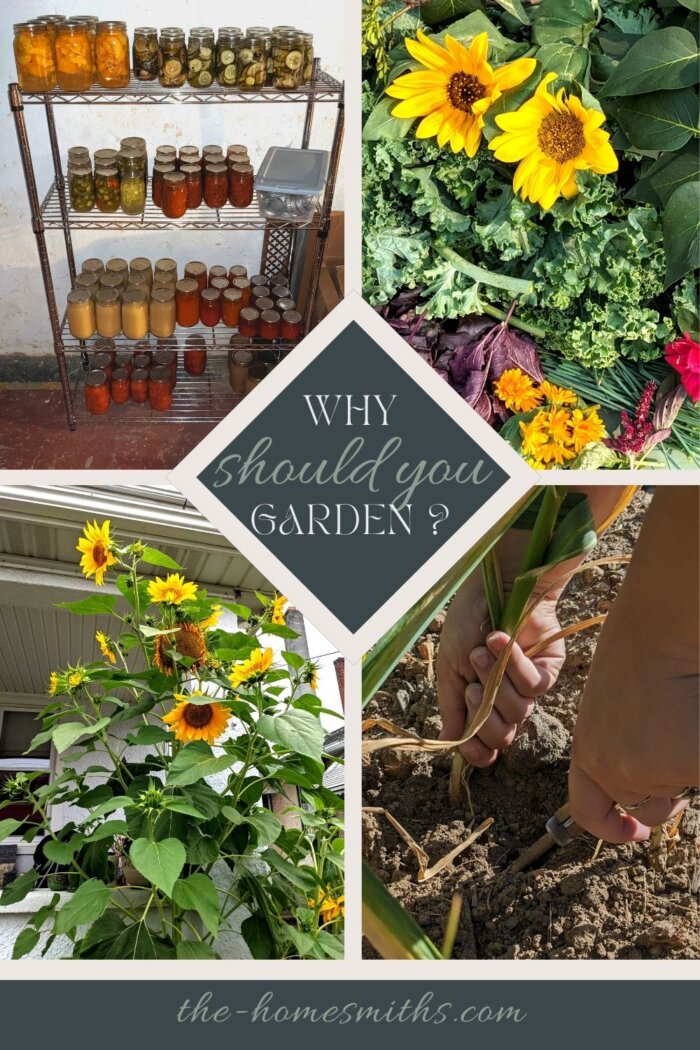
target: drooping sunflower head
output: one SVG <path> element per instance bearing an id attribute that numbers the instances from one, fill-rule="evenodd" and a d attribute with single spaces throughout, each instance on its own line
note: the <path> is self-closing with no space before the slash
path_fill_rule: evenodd
<path id="1" fill-rule="evenodd" d="M 314 908 L 320 905 L 319 912 L 323 923 L 329 923 L 345 915 L 344 895 L 340 895 L 336 899 L 329 890 L 325 895 L 321 890 L 317 899 L 309 899 L 308 903 L 310 908 Z"/>
<path id="2" fill-rule="evenodd" d="M 253 651 L 248 659 L 235 664 L 228 676 L 234 690 L 244 683 L 250 684 L 261 679 L 272 664 L 273 652 L 271 648 L 262 649 L 258 648 Z"/>
<path id="3" fill-rule="evenodd" d="M 201 701 L 206 694 L 195 690 L 192 694 L 173 694 L 177 703 L 173 710 L 163 716 L 163 720 L 178 741 L 186 743 L 198 740 L 203 740 L 213 745 L 224 733 L 230 718 L 230 711 L 223 705 L 214 701 Z"/>
<path id="4" fill-rule="evenodd" d="M 59 676 L 57 672 L 51 672 L 50 674 L 49 683 L 47 691 L 49 696 L 56 696 L 59 690 Z"/>
<path id="5" fill-rule="evenodd" d="M 575 176 L 577 171 L 590 170 L 599 174 L 610 174 L 618 169 L 618 160 L 609 142 L 610 134 L 600 129 L 606 118 L 599 110 L 585 108 L 577 96 L 566 97 L 563 87 L 554 95 L 548 89 L 558 75 L 552 72 L 545 75 L 534 95 L 515 111 L 497 116 L 495 121 L 503 133 L 490 140 L 489 146 L 499 161 L 518 162 L 512 188 L 525 199 L 538 204 L 545 210 L 549 210 L 560 196 L 571 198 L 579 192 Z"/>
<path id="6" fill-rule="evenodd" d="M 78 666 L 74 668 L 68 667 L 65 678 L 65 683 L 69 690 L 76 690 L 88 680 L 88 674 L 85 668 Z"/>
<path id="7" fill-rule="evenodd" d="M 497 396 L 505 405 L 508 410 L 515 412 L 526 412 L 536 407 L 542 400 L 542 394 L 530 377 L 519 368 L 506 369 L 494 384 L 494 390 Z"/>
<path id="8" fill-rule="evenodd" d="M 309 686 L 312 691 L 316 691 L 318 684 L 318 674 L 319 670 L 318 665 L 309 659 L 304 666 L 301 677 L 302 681 Z"/>
<path id="9" fill-rule="evenodd" d="M 164 580 L 159 577 L 148 583 L 148 592 L 151 602 L 178 605 L 185 601 L 192 600 L 197 596 L 197 584 L 185 581 L 184 576 L 177 574 L 168 574 Z"/>
<path id="10" fill-rule="evenodd" d="M 168 651 L 175 650 L 181 655 L 193 661 L 192 667 L 203 666 L 207 658 L 207 651 L 206 642 L 202 631 L 199 626 L 187 623 L 179 624 L 176 633 L 157 635 L 154 641 L 154 663 L 159 670 L 166 674 L 174 674 L 174 663 Z"/>
<path id="11" fill-rule="evenodd" d="M 405 43 L 410 55 L 426 68 L 399 76 L 386 90 L 388 95 L 401 100 L 391 113 L 398 118 L 422 118 L 416 129 L 416 137 L 423 138 L 437 137 L 438 146 L 449 144 L 454 153 L 465 151 L 470 158 L 476 154 L 481 139 L 485 113 L 503 93 L 523 83 L 535 71 L 535 59 L 523 58 L 493 68 L 487 60 L 489 43 L 486 31 L 477 35 L 468 48 L 447 33 L 444 47 L 418 30 L 416 40 L 406 38 Z"/>
<path id="12" fill-rule="evenodd" d="M 116 664 L 116 655 L 114 643 L 104 632 L 98 630 L 95 637 L 103 656 L 113 664 Z"/>
<path id="13" fill-rule="evenodd" d="M 116 563 L 116 559 L 112 551 L 112 541 L 110 537 L 110 521 L 106 520 L 100 527 L 97 522 L 87 523 L 83 531 L 83 536 L 79 539 L 76 549 L 82 554 L 80 565 L 82 571 L 87 578 L 94 575 L 96 584 L 100 587 L 104 582 L 104 577 L 108 568 Z"/>
<path id="14" fill-rule="evenodd" d="M 288 603 L 287 597 L 275 595 L 270 605 L 270 623 L 283 626 L 286 624 L 284 613 L 285 608 Z"/>

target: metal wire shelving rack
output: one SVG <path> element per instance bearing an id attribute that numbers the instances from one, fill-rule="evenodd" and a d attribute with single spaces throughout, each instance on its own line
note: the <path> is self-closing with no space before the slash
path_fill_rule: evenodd
<path id="1" fill-rule="evenodd" d="M 62 229 L 71 284 L 76 278 L 72 230 L 159 230 L 166 229 L 258 231 L 264 232 L 260 272 L 269 275 L 277 271 L 291 272 L 299 231 L 310 230 L 317 232 L 303 312 L 303 335 L 309 332 L 328 231 L 344 129 L 344 85 L 323 71 L 317 57 L 311 82 L 296 91 L 284 92 L 270 88 L 248 93 L 220 87 L 204 90 L 187 87 L 175 90 L 132 78 L 128 86 L 118 90 L 96 88 L 71 94 L 57 89 L 40 94 L 22 92 L 17 83 L 10 83 L 8 93 L 19 145 L 62 391 L 69 429 L 75 430 L 79 419 L 98 426 L 108 417 L 94 417 L 77 408 L 82 375 L 72 388 L 65 355 L 78 352 L 86 366 L 88 345 L 71 337 L 57 306 L 45 231 Z M 337 112 L 330 152 L 329 174 L 320 208 L 308 222 L 292 223 L 263 216 L 256 198 L 247 209 L 235 209 L 229 205 L 219 209 L 199 208 L 176 220 L 168 219 L 149 200 L 142 215 L 128 216 L 121 213 L 76 213 L 71 207 L 63 171 L 54 112 L 54 105 L 184 105 L 217 104 L 248 105 L 259 103 L 302 105 L 306 108 L 300 147 L 308 149 L 316 103 L 334 103 Z M 255 352 L 272 349 L 277 359 L 291 349 L 290 344 L 241 339 L 223 326 L 178 329 L 167 345 L 184 349 L 193 335 L 209 351 L 205 376 L 179 375 L 169 413 L 152 412 L 147 405 L 120 406 L 119 421 L 129 425 L 138 422 L 219 422 L 241 399 L 229 388 L 227 358 L 231 348 L 244 347 Z M 27 105 L 44 106 L 55 177 L 43 200 L 39 196 L 24 110 Z M 133 348 L 133 343 L 119 337 L 115 342 Z"/>

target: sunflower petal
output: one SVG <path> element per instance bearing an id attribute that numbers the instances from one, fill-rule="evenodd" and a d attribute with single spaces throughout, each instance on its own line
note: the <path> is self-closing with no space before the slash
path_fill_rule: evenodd
<path id="1" fill-rule="evenodd" d="M 594 136 L 586 134 L 586 145 L 582 153 L 583 159 L 587 161 L 591 169 L 598 174 L 609 174 L 618 170 L 619 164 L 618 159 L 609 142 L 609 137 L 606 132 L 595 131 Z"/>
<path id="2" fill-rule="evenodd" d="M 475 156 L 478 150 L 481 139 L 481 128 L 477 120 L 472 120 L 467 129 L 465 151 L 470 158 Z"/>
<path id="3" fill-rule="evenodd" d="M 437 52 L 425 45 L 409 38 L 406 38 L 405 43 L 409 54 L 427 68 L 437 70 L 442 70 L 449 69 L 452 64 L 449 55 L 441 49 Z"/>
<path id="4" fill-rule="evenodd" d="M 422 119 L 415 130 L 415 134 L 417 138 L 429 138 L 437 135 L 445 118 L 442 110 L 438 110 L 429 114 Z"/>
<path id="5" fill-rule="evenodd" d="M 509 134 L 497 138 L 506 140 L 499 144 L 495 151 L 496 159 L 507 163 L 518 162 L 525 158 L 533 149 L 536 143 L 531 135 L 517 134 L 519 135 Z"/>
<path id="6" fill-rule="evenodd" d="M 470 53 L 473 60 L 480 64 L 486 61 L 488 54 L 488 50 L 489 44 L 487 32 L 483 32 L 474 37 L 470 47 Z"/>
<path id="7" fill-rule="evenodd" d="M 570 178 L 561 186 L 561 194 L 568 199 L 576 196 L 579 192 L 575 177 L 575 172 L 572 172 Z"/>
<path id="8" fill-rule="evenodd" d="M 521 84 L 531 76 L 536 66 L 536 60 L 532 58 L 521 58 L 497 67 L 494 71 L 494 78 L 496 83 L 502 91 L 509 90 Z"/>
<path id="9" fill-rule="evenodd" d="M 444 96 L 439 92 L 432 91 L 415 95 L 410 98 L 400 102 L 396 105 L 392 111 L 392 116 L 399 118 L 413 118 L 426 115 L 438 108 L 444 103 Z"/>

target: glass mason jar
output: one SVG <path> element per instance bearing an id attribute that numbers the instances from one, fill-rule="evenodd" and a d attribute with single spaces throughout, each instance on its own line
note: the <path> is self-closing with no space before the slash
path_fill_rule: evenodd
<path id="1" fill-rule="evenodd" d="M 251 338 L 258 335 L 260 314 L 258 310 L 250 307 L 246 307 L 240 310 L 238 328 L 239 334 L 247 338 Z"/>
<path id="2" fill-rule="evenodd" d="M 264 275 L 252 275 L 250 278 L 250 282 L 252 286 L 260 285 L 269 287 L 268 278 Z"/>
<path id="3" fill-rule="evenodd" d="M 121 200 L 120 191 L 120 179 L 117 167 L 96 169 L 94 178 L 95 192 L 95 199 L 98 210 L 102 212 L 115 212 L 119 209 Z"/>
<path id="4" fill-rule="evenodd" d="M 227 147 L 226 158 L 226 162 L 230 169 L 235 164 L 243 163 L 246 164 L 250 163 L 250 160 L 247 148 L 240 145 L 231 145 Z"/>
<path id="5" fill-rule="evenodd" d="M 257 360 L 251 364 L 246 381 L 245 393 L 248 394 L 264 379 L 267 374 L 267 369 L 263 363 Z"/>
<path id="6" fill-rule="evenodd" d="M 247 35 L 237 40 L 236 57 L 236 82 L 239 90 L 245 92 L 251 92 L 259 90 L 265 86 L 267 77 L 267 37 L 260 35 L 251 36 Z"/>
<path id="7" fill-rule="evenodd" d="M 313 40 L 313 34 L 305 32 L 301 34 L 304 47 L 304 63 L 302 81 L 303 85 L 309 83 L 313 78 L 314 51 Z"/>
<path id="8" fill-rule="evenodd" d="M 133 369 L 133 353 L 129 351 L 122 351 L 116 355 L 114 362 L 114 369 L 125 369 L 130 375 Z"/>
<path id="9" fill-rule="evenodd" d="M 220 85 L 227 87 L 233 86 L 236 81 L 236 44 L 242 37 L 241 31 L 234 27 L 221 27 L 218 32 L 218 37 L 216 45 L 216 60 L 217 80 Z"/>
<path id="10" fill-rule="evenodd" d="M 94 155 L 94 162 L 95 172 L 101 169 L 107 168 L 118 167 L 119 161 L 119 152 L 113 149 L 106 148 L 97 150 Z"/>
<path id="11" fill-rule="evenodd" d="M 155 158 L 155 162 L 161 164 L 170 164 L 178 171 L 178 157 L 176 147 L 169 145 L 159 145 L 156 149 Z"/>
<path id="12" fill-rule="evenodd" d="M 175 290 L 177 324 L 182 327 L 192 327 L 199 322 L 199 306 L 200 290 L 197 281 L 186 278 L 177 282 Z"/>
<path id="13" fill-rule="evenodd" d="M 180 172 L 174 172 L 163 175 L 162 206 L 163 213 L 167 218 L 176 219 L 182 217 L 187 209 L 187 188 L 184 174 Z"/>
<path id="14" fill-rule="evenodd" d="M 199 261 L 190 261 L 185 265 L 184 272 L 184 277 L 195 281 L 200 292 L 204 290 L 208 285 L 206 264 Z"/>
<path id="15" fill-rule="evenodd" d="M 215 164 L 224 163 L 225 161 L 222 147 L 216 144 L 203 146 L 202 153 L 202 167 L 205 168 L 207 164 Z"/>
<path id="16" fill-rule="evenodd" d="M 204 173 L 204 201 L 207 206 L 216 209 L 224 207 L 228 200 L 228 170 L 226 164 L 207 164 Z"/>
<path id="17" fill-rule="evenodd" d="M 213 265 L 209 268 L 208 275 L 208 284 L 211 288 L 213 279 L 222 277 L 227 279 L 228 275 L 227 268 L 221 265 Z M 228 279 L 227 284 L 228 286 Z"/>
<path id="18" fill-rule="evenodd" d="M 242 302 L 244 307 L 249 306 L 252 300 L 252 285 L 249 279 L 243 278 L 236 278 L 232 283 L 232 287 L 236 288 L 241 291 L 242 297 Z"/>
<path id="19" fill-rule="evenodd" d="M 177 379 L 177 354 L 173 350 L 161 349 L 156 352 L 154 356 L 154 363 L 155 367 L 161 367 L 167 369 L 171 386 L 171 389 L 175 387 Z"/>
<path id="20" fill-rule="evenodd" d="M 177 280 L 177 262 L 173 259 L 165 257 L 157 260 L 154 267 L 154 279 L 159 275 L 167 276 L 173 283 Z"/>
<path id="21" fill-rule="evenodd" d="M 156 411 L 166 411 L 172 406 L 172 389 L 169 369 L 162 366 L 156 366 L 150 370 L 149 377 L 149 401 L 152 409 Z"/>
<path id="22" fill-rule="evenodd" d="M 67 319 L 70 332 L 73 337 L 80 340 L 86 340 L 95 334 L 95 304 L 90 293 L 87 289 L 77 289 L 68 293 L 67 300 Z"/>
<path id="23" fill-rule="evenodd" d="M 229 200 L 234 208 L 246 208 L 252 203 L 254 192 L 254 170 L 251 164 L 237 163 L 231 166 L 229 174 Z"/>
<path id="24" fill-rule="evenodd" d="M 230 267 L 228 273 L 229 282 L 231 282 L 237 278 L 247 278 L 247 267 L 238 264 Z"/>
<path id="25" fill-rule="evenodd" d="M 118 163 L 121 179 L 121 203 L 122 209 L 126 214 L 133 215 L 140 214 L 144 211 L 146 200 L 145 175 L 146 170 L 145 155 L 142 151 L 134 147 L 128 147 L 119 152 Z"/>
<path id="26" fill-rule="evenodd" d="M 150 332 L 158 338 L 168 338 L 173 335 L 176 324 L 175 288 L 154 287 L 151 295 L 150 306 Z"/>
<path id="27" fill-rule="evenodd" d="M 21 90 L 25 92 L 42 93 L 53 89 L 57 84 L 56 68 L 52 38 L 48 25 L 25 23 L 14 24 L 14 53 L 18 80 Z"/>
<path id="28" fill-rule="evenodd" d="M 150 290 L 153 283 L 153 269 L 150 260 L 145 257 L 135 257 L 129 261 L 129 272 L 130 276 L 140 275 L 144 275 Z"/>
<path id="29" fill-rule="evenodd" d="M 89 258 L 84 260 L 81 266 L 81 272 L 86 273 L 95 274 L 99 279 L 105 271 L 105 267 L 103 261 L 97 258 Z"/>
<path id="30" fill-rule="evenodd" d="M 125 289 L 129 273 L 129 268 L 127 260 L 123 258 L 117 257 L 108 260 L 104 273 L 118 276 L 120 281 L 121 287 Z"/>
<path id="31" fill-rule="evenodd" d="M 92 52 L 89 26 L 84 23 L 67 20 L 56 25 L 55 51 L 58 86 L 65 91 L 84 91 L 89 89 L 93 84 L 92 61 Z"/>
<path id="32" fill-rule="evenodd" d="M 275 309 L 275 303 L 270 297 L 254 296 L 252 305 L 261 312 Z"/>
<path id="33" fill-rule="evenodd" d="M 95 302 L 96 326 L 98 334 L 105 338 L 113 338 L 121 334 L 121 306 L 119 293 L 115 289 L 101 288 L 96 294 Z"/>
<path id="34" fill-rule="evenodd" d="M 266 339 L 274 340 L 280 337 L 281 316 L 277 311 L 269 309 L 261 312 L 259 322 L 259 335 Z"/>
<path id="35" fill-rule="evenodd" d="M 187 145 L 180 147 L 178 155 L 179 165 L 195 165 L 201 168 L 201 159 L 199 147 Z"/>
<path id="36" fill-rule="evenodd" d="M 113 371 L 111 378 L 111 396 L 113 401 L 118 404 L 123 404 L 127 403 L 130 397 L 130 378 L 129 373 L 126 369 L 120 368 Z"/>
<path id="37" fill-rule="evenodd" d="M 149 369 L 151 364 L 153 355 L 151 351 L 149 342 L 147 340 L 136 344 L 134 348 L 133 361 L 133 369 Z"/>
<path id="38" fill-rule="evenodd" d="M 271 83 L 272 65 L 272 32 L 267 26 L 252 26 L 246 28 L 246 37 L 263 38 L 265 49 L 265 59 L 266 83 Z"/>
<path id="39" fill-rule="evenodd" d="M 113 338 L 99 338 L 94 341 L 92 345 L 95 353 L 107 353 L 110 359 L 110 362 L 113 364 L 116 357 L 116 350 Z"/>
<path id="40" fill-rule="evenodd" d="M 187 52 L 184 31 L 178 27 L 168 27 L 161 30 L 159 42 L 159 65 L 158 78 L 161 86 L 171 88 L 179 88 L 185 83 L 187 76 Z"/>
<path id="41" fill-rule="evenodd" d="M 204 345 L 204 341 L 201 337 L 193 336 L 187 339 L 184 354 L 184 367 L 186 372 L 190 375 L 196 376 L 201 375 L 206 371 L 207 357 L 207 351 Z"/>
<path id="42" fill-rule="evenodd" d="M 85 213 L 91 211 L 95 205 L 95 185 L 91 166 L 73 168 L 68 177 L 69 196 L 72 208 L 77 212 Z"/>
<path id="43" fill-rule="evenodd" d="M 275 309 L 281 313 L 296 310 L 296 304 L 294 298 L 290 296 L 291 297 L 278 298 L 275 303 Z"/>
<path id="44" fill-rule="evenodd" d="M 91 370 L 98 369 L 102 370 L 106 375 L 109 381 L 111 380 L 113 369 L 113 358 L 109 352 L 100 351 L 92 354 L 90 361 L 90 366 Z"/>
<path id="45" fill-rule="evenodd" d="M 130 397 L 132 401 L 139 403 L 145 403 L 148 399 L 148 390 L 149 374 L 148 370 L 135 367 L 130 376 Z"/>
<path id="46" fill-rule="evenodd" d="M 154 163 L 151 184 L 151 195 L 154 205 L 160 208 L 162 207 L 162 201 L 163 179 L 166 174 L 174 173 L 176 169 L 173 164 L 168 164 Z"/>
<path id="47" fill-rule="evenodd" d="M 82 167 L 91 166 L 91 158 L 89 148 L 82 146 L 73 146 L 68 149 L 67 156 L 68 167 Z M 97 159 L 97 152 L 94 157 Z"/>
<path id="48" fill-rule="evenodd" d="M 280 337 L 285 340 L 292 342 L 296 342 L 301 338 L 302 330 L 302 316 L 298 311 L 290 310 L 282 313 L 280 328 Z"/>
<path id="49" fill-rule="evenodd" d="M 216 70 L 216 57 L 215 36 L 213 28 L 207 27 L 198 27 L 190 30 L 188 45 L 187 60 L 188 69 L 187 76 L 188 83 L 193 87 L 198 88 L 210 87 L 213 82 Z"/>
<path id="50" fill-rule="evenodd" d="M 210 279 L 209 287 L 217 289 L 221 292 L 229 288 L 229 282 L 227 277 L 225 278 L 214 277 Z"/>
<path id="51" fill-rule="evenodd" d="M 250 366 L 252 362 L 252 353 L 244 349 L 239 349 L 229 353 L 229 368 L 230 384 L 233 390 L 240 394 L 245 394 L 246 382 Z"/>
<path id="52" fill-rule="evenodd" d="M 278 90 L 297 90 L 303 82 L 304 64 L 304 40 L 302 34 L 294 33 L 279 33 L 274 36 L 272 46 L 272 86 Z"/>
<path id="53" fill-rule="evenodd" d="M 100 282 L 101 288 L 104 288 L 116 291 L 116 292 L 120 298 L 126 287 L 126 281 L 124 277 L 115 273 L 106 273 L 101 277 Z"/>
<path id="54" fill-rule="evenodd" d="M 144 182 L 147 182 L 148 164 L 147 144 L 145 138 L 137 136 L 128 136 L 120 140 L 120 151 L 135 149 L 139 153 L 143 155 L 144 177 Z"/>
<path id="55" fill-rule="evenodd" d="M 270 299 L 271 297 L 269 288 L 261 285 L 252 286 L 252 297 L 253 305 L 256 305 L 258 299 Z"/>
<path id="56" fill-rule="evenodd" d="M 129 288 L 122 295 L 122 328 L 124 336 L 129 339 L 138 340 L 144 339 L 148 335 L 149 329 L 149 307 L 146 292 L 137 288 Z"/>
<path id="57" fill-rule="evenodd" d="M 202 324 L 208 327 L 215 327 L 221 320 L 221 293 L 218 289 L 210 288 L 205 288 L 200 295 L 200 320 Z"/>
<path id="58" fill-rule="evenodd" d="M 103 414 L 108 411 L 110 404 L 110 387 L 108 378 L 102 370 L 91 370 L 85 377 L 85 399 L 87 411 L 93 415 Z"/>
<path id="59" fill-rule="evenodd" d="M 81 273 L 76 276 L 74 283 L 74 288 L 83 288 L 89 291 L 94 301 L 100 288 L 99 277 L 95 274 Z"/>
<path id="60" fill-rule="evenodd" d="M 99 19 L 97 16 L 86 16 L 81 15 L 77 16 L 71 16 L 70 20 L 83 23 L 87 26 L 90 40 L 93 84 L 95 82 L 97 74 L 96 51 L 96 38 L 97 34 L 96 29 Z"/>
<path id="61" fill-rule="evenodd" d="M 238 289 L 232 288 L 228 288 L 222 291 L 222 319 L 225 325 L 232 328 L 238 327 L 239 317 L 242 306 L 242 298 L 241 293 Z"/>
<path id="62" fill-rule="evenodd" d="M 193 164 L 181 164 L 180 173 L 184 176 L 187 193 L 187 210 L 197 209 L 202 204 L 203 194 L 202 173 L 199 165 Z"/>
<path id="63" fill-rule="evenodd" d="M 159 51 L 157 29 L 153 27 L 139 27 L 134 29 L 132 52 L 133 71 L 136 79 L 143 81 L 155 81 L 158 75 Z"/>
<path id="64" fill-rule="evenodd" d="M 130 65 L 129 44 L 125 21 L 102 21 L 97 23 L 95 45 L 96 77 L 100 87 L 116 89 L 125 87 L 129 84 L 130 76 Z"/>
<path id="65" fill-rule="evenodd" d="M 148 282 L 148 278 L 145 273 L 130 274 L 127 280 L 126 288 L 129 289 L 136 288 L 142 290 L 145 294 L 148 303 L 150 300 L 150 286 Z"/>

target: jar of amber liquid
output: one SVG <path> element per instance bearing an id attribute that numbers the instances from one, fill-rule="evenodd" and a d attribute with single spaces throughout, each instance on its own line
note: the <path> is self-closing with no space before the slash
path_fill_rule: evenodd
<path id="1" fill-rule="evenodd" d="M 208 327 L 213 327 L 221 321 L 221 293 L 218 289 L 210 288 L 206 288 L 201 292 L 200 299 L 200 320 L 202 324 Z"/>
<path id="2" fill-rule="evenodd" d="M 228 170 L 225 164 L 220 163 L 212 164 L 207 163 L 204 173 L 204 202 L 208 207 L 216 209 L 221 208 L 228 202 Z"/>
<path id="3" fill-rule="evenodd" d="M 290 310 L 283 313 L 281 317 L 280 332 L 280 337 L 287 341 L 296 342 L 301 338 L 302 332 L 302 316 L 298 311 Z"/>
<path id="4" fill-rule="evenodd" d="M 74 284 L 74 288 L 83 288 L 89 291 L 94 301 L 100 288 L 99 278 L 95 274 L 81 273 L 76 276 Z"/>
<path id="5" fill-rule="evenodd" d="M 95 304 L 88 289 L 78 289 L 68 293 L 67 300 L 67 317 L 69 329 L 72 336 L 79 340 L 85 340 L 91 337 L 95 332 Z"/>
<path id="6" fill-rule="evenodd" d="M 259 336 L 266 339 L 274 340 L 280 338 L 280 331 L 281 317 L 279 313 L 273 310 L 265 310 L 260 313 L 259 324 Z"/>
<path id="7" fill-rule="evenodd" d="M 253 305 L 257 310 L 261 312 L 273 310 L 275 306 L 274 301 L 268 297 L 256 297 L 254 300 Z"/>
<path id="8" fill-rule="evenodd" d="M 105 267 L 103 261 L 97 258 L 91 258 L 84 260 L 81 266 L 81 272 L 84 273 L 94 274 L 100 278 L 105 271 Z"/>
<path id="9" fill-rule="evenodd" d="M 229 283 L 232 283 L 237 278 L 247 278 L 247 270 L 245 266 L 239 265 L 230 266 L 228 273 Z"/>
<path id="10" fill-rule="evenodd" d="M 154 287 L 151 295 L 150 308 L 150 332 L 158 338 L 168 338 L 174 334 L 176 322 L 175 288 Z"/>
<path id="11" fill-rule="evenodd" d="M 85 399 L 87 411 L 91 414 L 96 415 L 103 414 L 108 411 L 110 404 L 110 385 L 106 374 L 101 370 L 91 370 L 85 378 Z"/>
<path id="12" fill-rule="evenodd" d="M 57 85 L 56 70 L 52 37 L 46 24 L 31 24 L 25 23 L 14 24 L 14 53 L 18 80 L 21 90 L 25 92 L 38 93 L 49 91 Z"/>
<path id="13" fill-rule="evenodd" d="M 124 293 L 122 299 L 122 327 L 123 333 L 127 338 L 135 340 L 143 339 L 149 333 L 149 307 L 145 291 L 135 288 L 129 288 Z"/>
<path id="14" fill-rule="evenodd" d="M 122 351 L 115 356 L 114 363 L 114 368 L 124 370 L 130 375 L 133 369 L 133 353 L 128 351 Z"/>
<path id="15" fill-rule="evenodd" d="M 258 336 L 260 312 L 253 308 L 248 307 L 241 310 L 239 316 L 238 330 L 240 335 L 247 338 Z"/>
<path id="16" fill-rule="evenodd" d="M 163 213 L 167 218 L 176 219 L 182 217 L 187 209 L 188 193 L 184 174 L 179 172 L 164 174 L 163 181 L 162 206 Z"/>
<path id="17" fill-rule="evenodd" d="M 252 360 L 252 353 L 244 349 L 240 349 L 229 353 L 229 368 L 230 384 L 233 390 L 240 394 L 245 394 L 247 377 Z"/>
<path id="18" fill-rule="evenodd" d="M 254 172 L 251 164 L 235 164 L 230 167 L 229 180 L 229 200 L 233 207 L 240 208 L 246 208 L 252 203 L 254 192 Z"/>
<path id="19" fill-rule="evenodd" d="M 172 406 L 172 389 L 169 369 L 161 366 L 156 366 L 150 370 L 148 386 L 149 388 L 149 401 L 152 409 L 156 411 L 167 411 Z"/>
<path id="20" fill-rule="evenodd" d="M 130 380 L 129 373 L 124 369 L 115 369 L 112 374 L 111 381 L 111 396 L 113 401 L 118 404 L 123 404 L 129 401 L 130 393 Z"/>
<path id="21" fill-rule="evenodd" d="M 216 278 L 216 277 L 211 280 L 210 287 L 218 290 L 221 292 L 228 289 L 229 283 L 227 278 Z"/>
<path id="22" fill-rule="evenodd" d="M 147 401 L 149 396 L 148 387 L 149 372 L 145 369 L 136 369 L 135 367 L 130 376 L 130 397 L 132 401 L 139 403 L 143 403 Z"/>
<path id="23" fill-rule="evenodd" d="M 219 278 L 225 278 L 228 286 L 228 272 L 226 266 L 214 265 L 209 268 L 208 277 L 208 283 L 211 288 L 214 279 Z"/>
<path id="24" fill-rule="evenodd" d="M 113 338 L 121 333 L 121 306 L 119 294 L 115 289 L 101 288 L 96 294 L 95 302 L 96 326 L 99 335 L 106 338 Z"/>
<path id="25" fill-rule="evenodd" d="M 117 21 L 103 21 L 97 23 L 95 43 L 95 58 L 97 81 L 101 87 L 114 89 L 126 87 L 129 83 L 130 77 L 130 65 L 129 44 L 125 22 Z"/>
<path id="26" fill-rule="evenodd" d="M 101 288 L 115 290 L 120 298 L 125 288 L 125 278 L 121 275 L 116 273 L 106 272 L 100 280 Z"/>
<path id="27" fill-rule="evenodd" d="M 207 267 L 203 262 L 197 261 L 191 261 L 186 264 L 184 270 L 184 277 L 196 281 L 200 293 L 208 286 L 207 273 Z"/>
<path id="28" fill-rule="evenodd" d="M 275 309 L 282 314 L 289 311 L 296 311 L 296 306 L 294 298 L 277 298 L 275 305 Z"/>
<path id="29" fill-rule="evenodd" d="M 206 371 L 207 357 L 207 351 L 205 347 L 197 344 L 194 336 L 192 340 L 188 340 L 188 346 L 184 352 L 184 367 L 186 372 L 190 375 L 197 376 L 202 375 Z"/>
<path id="30" fill-rule="evenodd" d="M 90 28 L 86 23 L 68 20 L 57 24 L 55 43 L 56 70 L 58 86 L 64 91 L 86 91 L 93 85 L 93 67 Z"/>
<path id="31" fill-rule="evenodd" d="M 225 325 L 232 328 L 238 327 L 240 312 L 242 308 L 242 298 L 240 290 L 233 288 L 227 288 L 222 293 L 222 318 Z"/>
<path id="32" fill-rule="evenodd" d="M 125 287 L 129 274 L 129 266 L 126 259 L 119 257 L 108 259 L 105 269 L 105 273 L 116 275 L 119 277 L 123 287 Z"/>
<path id="33" fill-rule="evenodd" d="M 252 297 L 253 305 L 256 305 L 259 299 L 270 299 L 270 288 L 260 285 L 252 286 Z"/>
<path id="34" fill-rule="evenodd" d="M 151 184 L 151 193 L 153 204 L 160 208 L 162 207 L 162 201 L 163 179 L 166 174 L 174 173 L 176 169 L 173 164 L 154 163 Z"/>
<path id="35" fill-rule="evenodd" d="M 156 352 L 154 356 L 154 366 L 165 368 L 168 372 L 171 388 L 175 388 L 177 376 L 177 355 L 174 351 L 162 349 Z"/>
<path id="36" fill-rule="evenodd" d="M 237 288 L 241 293 L 243 306 L 246 307 L 250 305 L 252 298 L 252 286 L 250 281 L 245 278 L 237 278 L 232 282 L 232 287 Z"/>
<path id="37" fill-rule="evenodd" d="M 186 278 L 177 282 L 175 295 L 177 324 L 182 327 L 192 327 L 199 322 L 199 306 L 200 290 L 196 281 Z"/>
<path id="38" fill-rule="evenodd" d="M 161 258 L 156 261 L 154 268 L 154 277 L 160 275 L 166 276 L 173 281 L 173 283 L 177 281 L 177 263 L 174 259 L 168 258 Z"/>

